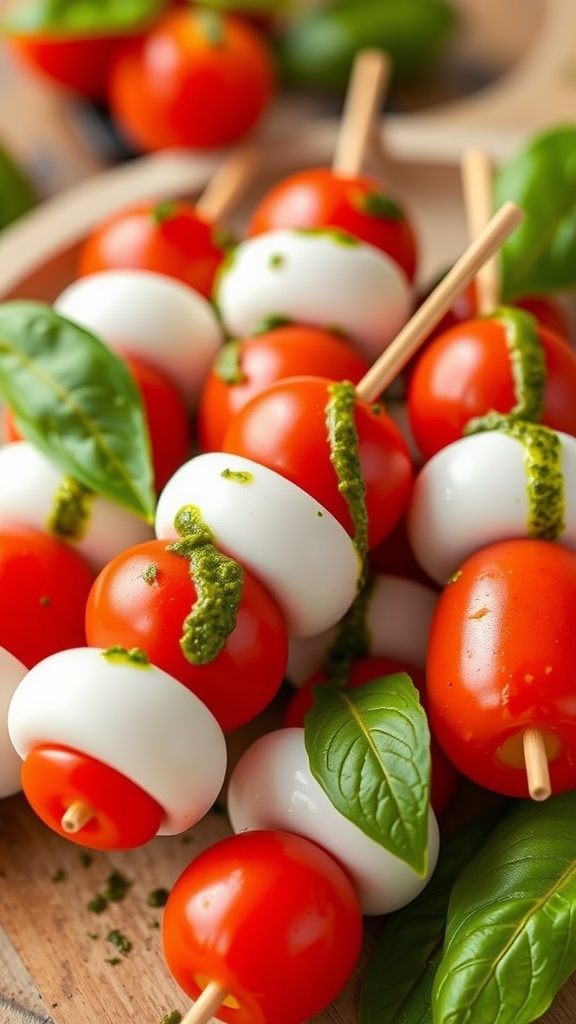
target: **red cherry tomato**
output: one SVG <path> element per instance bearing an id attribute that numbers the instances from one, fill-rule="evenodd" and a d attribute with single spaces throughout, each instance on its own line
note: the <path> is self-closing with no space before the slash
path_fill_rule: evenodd
<path id="1" fill-rule="evenodd" d="M 451 584 L 440 595 L 431 626 L 427 664 L 427 688 L 431 726 L 449 758 L 464 775 L 488 789 L 516 797 L 528 796 L 522 737 L 527 726 L 540 729 L 546 745 L 552 789 L 556 793 L 576 787 L 576 715 L 574 697 L 576 690 L 576 631 L 573 626 L 576 603 L 576 554 L 560 545 L 542 540 L 516 539 L 489 546 L 467 558 Z"/>
<path id="2" fill-rule="evenodd" d="M 114 56 L 119 46 L 125 43 L 127 37 L 111 36 L 69 37 L 28 36 L 9 37 L 8 41 L 18 58 L 29 67 L 46 78 L 89 100 L 102 101 L 106 98 L 109 70 Z"/>
<path id="3" fill-rule="evenodd" d="M 165 907 L 163 921 L 163 943 L 167 966 L 179 985 L 194 1000 L 209 981 L 215 981 L 230 995 L 217 1012 L 218 1019 L 233 1024 L 273 1021 L 277 1024 L 302 1024 L 331 1003 L 350 976 L 360 955 L 362 924 L 357 896 L 349 878 L 335 860 L 318 845 L 289 832 L 253 830 L 220 841 L 200 853 L 177 879 Z"/>
<path id="4" fill-rule="evenodd" d="M 258 31 L 242 19 L 226 13 L 191 6 L 173 9 L 162 16 L 143 38 L 126 44 L 118 50 L 110 72 L 108 98 L 113 119 L 134 146 L 144 151 L 180 146 L 207 148 L 227 145 L 241 138 L 253 128 L 271 102 L 275 87 L 275 69 L 270 45 Z"/>
<path id="5" fill-rule="evenodd" d="M 204 451 L 220 451 L 225 433 L 233 418 L 252 397 L 277 380 L 296 375 L 327 375 L 357 383 L 369 369 L 369 365 L 351 344 L 340 337 L 324 329 L 294 324 L 280 327 L 239 341 L 229 341 L 224 347 L 205 380 L 198 407 L 197 426 L 200 448 Z"/>
<path id="6" fill-rule="evenodd" d="M 352 689 L 379 677 L 401 672 L 407 673 L 418 690 L 423 707 L 427 710 L 426 682 L 425 675 L 420 669 L 405 662 L 386 657 L 366 656 L 352 662 L 346 686 Z M 441 815 L 454 797 L 460 776 L 456 769 L 447 757 L 433 734 L 431 734 L 430 752 L 431 756 L 431 789 L 430 802 L 437 816 Z M 327 684 L 327 673 L 322 670 L 315 673 L 295 692 L 286 709 L 283 721 L 285 727 L 303 727 L 306 713 L 312 706 L 314 699 L 313 690 L 315 686 Z"/>
<path id="7" fill-rule="evenodd" d="M 109 766 L 86 755 L 60 746 L 42 744 L 32 750 L 24 760 L 22 768 L 22 789 L 33 810 L 44 823 L 54 831 L 79 845 L 102 850 L 117 850 L 135 848 L 146 843 L 156 835 L 164 815 L 162 806 L 132 781 Z M 87 805 L 94 813 L 78 831 L 70 831 L 61 824 L 65 813 L 76 801 Z"/>
<path id="8" fill-rule="evenodd" d="M 425 458 L 429 458 L 442 448 L 460 438 L 468 421 L 492 410 L 508 414 L 516 403 L 515 384 L 516 369 L 506 341 L 506 330 L 502 321 L 496 318 L 468 320 L 450 329 L 430 343 L 417 361 L 409 382 L 408 409 L 411 430 L 417 445 Z M 546 378 L 541 422 L 550 428 L 576 435 L 576 354 L 563 339 L 546 328 L 538 327 L 538 334 L 544 355 Z"/>
<path id="9" fill-rule="evenodd" d="M 354 536 L 354 527 L 348 505 L 339 486 L 339 478 L 330 457 L 330 447 L 326 413 L 333 381 L 323 377 L 299 376 L 280 381 L 254 396 L 232 421 L 223 440 L 223 450 L 246 457 L 264 465 L 289 479 L 321 503 Z M 368 519 L 368 547 L 374 546 L 392 529 L 406 509 L 413 481 L 413 470 L 408 447 L 398 428 L 381 408 L 356 399 L 353 416 L 358 438 L 358 456 L 366 490 L 365 502 Z"/>
<path id="10" fill-rule="evenodd" d="M 79 253 L 78 277 L 103 270 L 121 268 L 143 269 L 165 274 L 183 281 L 206 297 L 210 299 L 215 273 L 225 255 L 227 244 L 225 234 L 202 217 L 193 204 L 184 200 L 161 202 L 148 202 L 126 207 L 100 224 L 84 242 Z"/>
<path id="11" fill-rule="evenodd" d="M 245 570 L 242 598 L 235 625 L 224 647 L 214 659 L 206 664 L 193 664 L 186 658 L 180 643 L 184 629 L 184 622 L 197 601 L 197 594 L 188 559 L 169 550 L 165 541 L 153 540 L 130 548 L 114 558 L 98 575 L 86 604 L 86 633 L 89 646 L 104 647 L 119 645 L 128 649 L 135 647 L 145 650 L 151 662 L 178 679 L 198 696 L 215 716 L 223 730 L 229 731 L 251 720 L 270 703 L 281 685 L 287 664 L 288 644 L 284 621 L 276 605 L 256 579 Z"/>
<path id="12" fill-rule="evenodd" d="M 249 236 L 280 228 L 302 228 L 337 227 L 387 253 L 402 267 L 410 281 L 414 279 L 417 262 L 417 244 L 414 231 L 404 212 L 376 179 L 364 176 L 342 177 L 327 168 L 315 168 L 298 172 L 283 179 L 262 198 L 252 216 L 248 229 Z"/>
<path id="13" fill-rule="evenodd" d="M 92 571 L 79 555 L 68 546 L 49 535 L 15 524 L 0 526 L 0 644 L 29 668 L 46 657 L 60 650 L 85 645 L 84 620 L 85 605 L 94 577 Z"/>

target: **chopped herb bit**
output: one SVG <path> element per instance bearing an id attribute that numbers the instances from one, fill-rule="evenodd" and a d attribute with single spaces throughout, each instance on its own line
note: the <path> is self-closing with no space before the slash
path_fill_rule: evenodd
<path id="1" fill-rule="evenodd" d="M 279 253 L 273 253 L 269 258 L 269 265 L 271 269 L 276 269 L 281 268 L 284 264 L 285 260 L 285 256 Z"/>
<path id="2" fill-rule="evenodd" d="M 150 663 L 148 656 L 145 651 L 137 647 L 132 648 L 128 650 L 120 645 L 113 645 L 102 652 L 102 657 L 109 661 L 120 663 L 124 662 L 137 667 L 149 667 Z"/>
<path id="3" fill-rule="evenodd" d="M 181 838 L 181 840 L 182 844 L 187 845 L 193 842 L 193 838 L 192 836 L 188 834 L 184 834 Z"/>
<path id="4" fill-rule="evenodd" d="M 87 931 L 86 934 L 87 937 L 92 940 L 95 940 L 99 938 L 99 936 L 97 932 Z"/>
<path id="5" fill-rule="evenodd" d="M 156 563 L 151 563 L 142 573 L 142 577 L 145 583 L 152 585 L 156 580 L 158 573 L 158 567 Z"/>
<path id="6" fill-rule="evenodd" d="M 105 898 L 110 902 L 117 902 L 123 900 L 131 886 L 133 882 L 119 871 L 115 870 L 107 878 L 105 893 Z"/>
<path id="7" fill-rule="evenodd" d="M 121 958 L 117 957 L 116 957 L 105 958 L 105 962 L 110 965 L 115 966 L 121 963 Z"/>
<path id="8" fill-rule="evenodd" d="M 154 929 L 158 929 L 160 928 L 160 924 L 159 920 L 155 919 L 151 922 L 150 928 Z"/>
<path id="9" fill-rule="evenodd" d="M 94 859 L 93 855 L 85 851 L 80 851 L 79 856 L 80 862 L 84 868 L 88 868 L 92 863 Z"/>
<path id="10" fill-rule="evenodd" d="M 108 907 L 108 900 L 102 894 L 98 893 L 94 898 L 87 903 L 87 908 L 91 913 L 100 914 Z"/>
<path id="11" fill-rule="evenodd" d="M 113 944 L 120 953 L 127 955 L 132 948 L 132 944 L 119 929 L 113 929 L 106 936 L 107 941 Z"/>
<path id="12" fill-rule="evenodd" d="M 169 896 L 169 890 L 161 887 L 150 892 L 147 899 L 148 906 L 153 907 L 161 907 L 165 906 Z"/>
<path id="13" fill-rule="evenodd" d="M 52 883 L 58 883 L 62 881 L 66 878 L 66 872 L 63 868 L 58 868 L 52 876 Z"/>
<path id="14" fill-rule="evenodd" d="M 174 1010 L 164 1015 L 159 1024 L 180 1024 L 183 1018 L 181 1014 L 178 1010 Z"/>
<path id="15" fill-rule="evenodd" d="M 39 598 L 39 604 L 44 607 L 49 607 L 51 604 L 51 599 L 49 596 L 45 595 Z"/>

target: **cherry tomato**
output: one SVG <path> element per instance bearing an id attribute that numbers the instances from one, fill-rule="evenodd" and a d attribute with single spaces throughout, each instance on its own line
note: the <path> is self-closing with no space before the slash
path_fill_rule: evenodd
<path id="1" fill-rule="evenodd" d="M 339 484 L 339 478 L 331 459 L 326 413 L 333 381 L 323 377 L 299 376 L 277 382 L 253 397 L 231 422 L 223 441 L 223 450 L 258 462 L 286 477 L 316 499 L 354 536 L 355 529 L 350 511 Z M 374 546 L 391 530 L 406 509 L 413 482 L 413 469 L 407 445 L 399 430 L 381 407 L 355 400 L 353 417 L 358 438 L 358 458 L 366 489 L 365 502 L 368 519 L 368 548 Z"/>
<path id="2" fill-rule="evenodd" d="M 128 549 L 109 562 L 97 577 L 86 604 L 86 635 L 90 646 L 106 648 L 117 644 L 128 649 L 135 647 L 145 650 L 152 663 L 178 679 L 198 696 L 214 715 L 223 730 L 229 731 L 251 720 L 270 703 L 281 685 L 287 663 L 288 643 L 284 621 L 278 608 L 262 585 L 244 569 L 243 593 L 235 624 L 224 647 L 213 660 L 205 664 L 195 664 L 188 660 L 181 646 L 185 620 L 198 600 L 189 560 L 169 549 L 166 541 L 152 540 Z"/>
<path id="3" fill-rule="evenodd" d="M 69 37 L 56 37 L 23 35 L 9 37 L 8 43 L 20 60 L 35 71 L 51 81 L 56 82 L 84 98 L 94 101 L 103 101 L 106 97 L 110 65 L 118 47 L 126 43 L 126 37 L 112 36 Z"/>
<path id="4" fill-rule="evenodd" d="M 540 729 L 547 751 L 552 789 L 556 793 L 576 787 L 576 717 L 574 699 L 576 688 L 576 632 L 573 625 L 576 602 L 576 554 L 560 545 L 543 540 L 515 539 L 492 545 L 469 557 L 439 598 L 431 626 L 427 664 L 427 691 L 431 726 L 449 758 L 462 773 L 485 788 L 516 797 L 528 796 L 522 737 L 527 726 Z"/>
<path id="5" fill-rule="evenodd" d="M 429 344 L 418 360 L 410 379 L 408 393 L 408 410 L 411 430 L 417 445 L 425 458 L 429 458 L 442 448 L 461 437 L 468 421 L 492 410 L 508 414 L 517 403 L 516 386 L 517 371 L 514 357 L 507 344 L 505 323 L 497 318 L 483 318 L 466 321 L 452 328 Z M 576 434 L 576 354 L 561 337 L 540 326 L 537 332 L 544 355 L 546 374 L 541 422 L 547 426 L 572 435 Z"/>
<path id="6" fill-rule="evenodd" d="M 273 329 L 240 341 L 228 341 L 205 379 L 198 408 L 197 427 L 200 447 L 203 451 L 220 450 L 225 433 L 236 413 L 245 406 L 249 399 L 279 379 L 302 374 L 327 375 L 357 383 L 369 369 L 369 365 L 356 348 L 339 336 L 321 328 L 293 324 Z"/>
<path id="7" fill-rule="evenodd" d="M 248 235 L 255 235 L 279 228 L 303 228 L 336 227 L 384 251 L 402 267 L 410 281 L 414 279 L 417 263 L 417 244 L 414 231 L 404 212 L 376 179 L 364 176 L 344 177 L 338 175 L 328 168 L 314 168 L 301 171 L 284 178 L 262 198 L 254 211 L 248 227 Z"/>
<path id="8" fill-rule="evenodd" d="M 350 879 L 336 861 L 319 846 L 299 836 L 283 831 L 252 830 L 221 840 L 199 854 L 177 879 L 165 907 L 162 932 L 166 964 L 179 985 L 194 1000 L 210 980 L 218 983 L 229 996 L 217 1011 L 217 1019 L 235 1024 L 272 1021 L 276 1024 L 301 1024 L 329 1005 L 351 975 L 360 954 L 362 923 L 357 895 Z"/>
<path id="9" fill-rule="evenodd" d="M 84 622 L 84 609 L 94 576 L 87 564 L 68 546 L 51 536 L 16 524 L 4 525 L 0 529 L 0 644 L 29 668 L 47 656 L 63 649 L 81 646 L 85 643 Z"/>
<path id="10" fill-rule="evenodd" d="M 211 297 L 214 276 L 226 252 L 228 240 L 224 232 L 204 219 L 192 203 L 182 200 L 161 202 L 144 202 L 124 208 L 100 224 L 84 242 L 80 250 L 77 271 L 80 276 L 108 269 L 123 268 L 143 269 L 165 274 L 183 281 L 207 298 Z"/>
<path id="11" fill-rule="evenodd" d="M 163 808 L 135 783 L 109 766 L 86 755 L 60 746 L 42 744 L 31 751 L 22 763 L 22 789 L 33 810 L 44 823 L 54 831 L 79 845 L 104 850 L 118 850 L 138 847 L 152 839 L 159 830 L 164 815 Z M 94 813 L 78 831 L 70 831 L 61 823 L 66 811 L 77 802 L 87 805 Z"/>
<path id="12" fill-rule="evenodd" d="M 108 96 L 111 113 L 116 124 L 137 149 L 147 151 L 179 146 L 207 148 L 227 145 L 241 138 L 253 128 L 271 102 L 275 87 L 275 68 L 270 45 L 256 29 L 240 18 L 221 12 L 191 6 L 171 10 L 161 17 L 143 38 L 126 44 L 118 50 L 110 72 Z"/>
<path id="13" fill-rule="evenodd" d="M 426 681 L 424 673 L 417 667 L 396 659 L 385 657 L 368 656 L 355 660 L 351 665 L 346 687 L 353 689 L 377 678 L 400 672 L 407 673 L 418 690 L 422 705 L 427 711 Z M 436 815 L 441 815 L 451 801 L 456 791 L 460 776 L 432 733 L 430 748 L 432 766 L 431 771 L 431 788 L 430 801 Z M 322 670 L 313 674 L 294 694 L 285 711 L 283 723 L 287 727 L 303 727 L 306 713 L 312 706 L 314 699 L 313 688 L 319 685 L 327 685 L 327 672 Z"/>

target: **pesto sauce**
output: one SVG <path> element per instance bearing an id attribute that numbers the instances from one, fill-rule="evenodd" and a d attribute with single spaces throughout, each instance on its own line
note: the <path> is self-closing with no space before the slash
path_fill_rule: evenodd
<path id="1" fill-rule="evenodd" d="M 86 533 L 89 523 L 94 492 L 89 489 L 70 476 L 66 475 L 62 478 L 53 498 L 52 508 L 47 521 L 47 528 L 50 533 L 59 538 L 70 540 L 80 540 Z"/>
<path id="2" fill-rule="evenodd" d="M 149 658 L 145 651 L 137 647 L 127 649 L 119 645 L 113 645 L 102 652 L 102 657 L 107 661 L 119 664 L 123 663 L 140 668 L 150 668 L 150 663 Z"/>
<path id="3" fill-rule="evenodd" d="M 320 226 L 318 227 L 297 227 L 292 229 L 294 233 L 310 236 L 323 236 L 328 238 L 337 244 L 347 247 L 357 247 L 362 244 L 360 240 L 346 231 L 338 228 L 326 226 Z"/>
<path id="4" fill-rule="evenodd" d="M 213 533 L 201 517 L 200 511 L 196 506 L 188 505 L 179 510 L 175 519 L 175 527 L 181 539 L 171 543 L 167 549 L 188 560 L 197 599 L 183 624 L 183 633 L 180 643 L 183 654 L 190 663 L 197 665 L 207 664 L 215 659 L 224 647 L 236 624 L 236 619 L 242 596 L 244 575 L 242 567 L 236 561 L 219 551 L 213 543 Z M 250 474 L 231 474 L 231 477 L 249 477 Z"/>
<path id="5" fill-rule="evenodd" d="M 353 204 L 360 212 L 372 217 L 380 219 L 400 221 L 405 219 L 403 212 L 396 202 L 389 196 L 379 191 L 376 190 L 366 193 L 359 192 L 356 196 L 353 196 Z"/>
<path id="6" fill-rule="evenodd" d="M 367 624 L 368 606 L 373 587 L 373 579 L 369 578 L 338 625 L 335 637 L 326 654 L 325 665 L 328 686 L 339 688 L 346 688 L 353 662 L 369 654 L 372 646 L 372 637 Z"/>
<path id="7" fill-rule="evenodd" d="M 366 507 L 366 487 L 362 472 L 358 449 L 358 437 L 354 415 L 356 392 L 354 386 L 347 381 L 330 384 L 328 389 L 330 397 L 326 409 L 326 419 L 330 451 L 330 458 L 338 479 L 338 488 L 347 503 L 354 529 L 353 541 L 363 566 L 365 562 L 368 546 L 368 519 Z"/>
<path id="8" fill-rule="evenodd" d="M 245 382 L 247 378 L 242 369 L 241 358 L 241 353 L 242 343 L 237 340 L 228 340 L 221 348 L 215 360 L 213 367 L 214 374 L 222 381 L 229 386 Z"/>

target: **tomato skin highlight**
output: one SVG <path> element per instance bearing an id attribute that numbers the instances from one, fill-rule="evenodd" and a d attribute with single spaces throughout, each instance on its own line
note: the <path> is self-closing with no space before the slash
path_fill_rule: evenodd
<path id="1" fill-rule="evenodd" d="M 90 646 L 107 648 L 116 645 L 144 650 L 153 664 L 172 675 L 193 692 L 208 707 L 225 732 L 234 729 L 256 717 L 276 695 L 283 679 L 288 655 L 288 642 L 284 620 L 277 606 L 263 586 L 245 569 L 242 599 L 235 626 L 225 646 L 213 661 L 199 666 L 188 661 L 180 646 L 184 621 L 198 598 L 187 559 L 169 550 L 166 540 L 152 540 L 123 551 L 100 572 L 86 601 L 86 635 Z"/>
<path id="2" fill-rule="evenodd" d="M 384 186 L 374 178 L 359 176 L 349 178 L 335 174 L 328 168 L 312 168 L 295 173 L 281 180 L 259 202 L 251 217 L 247 234 L 251 236 L 279 228 L 309 228 L 332 227 L 341 229 L 387 253 L 402 267 L 410 281 L 414 280 L 418 257 L 416 236 L 408 219 L 395 202 L 389 200 Z"/>
<path id="3" fill-rule="evenodd" d="M 410 425 L 416 444 L 426 459 L 462 436 L 467 422 L 492 410 L 507 414 L 516 404 L 512 360 L 507 349 L 504 326 L 496 318 L 469 320 L 452 328 L 432 341 L 417 361 L 410 378 L 408 393 L 408 408 Z M 576 354 L 560 336 L 546 328 L 538 327 L 538 333 L 544 354 L 546 381 L 541 422 L 553 429 L 576 435 Z"/>
<path id="4" fill-rule="evenodd" d="M 354 536 L 354 527 L 347 503 L 339 488 L 337 474 L 331 461 L 326 412 L 332 381 L 324 377 L 298 376 L 277 382 L 253 397 L 231 422 L 222 443 L 224 451 L 249 458 L 283 475 L 319 501 Z M 355 400 L 354 417 L 359 441 L 358 453 L 366 490 L 366 508 L 368 516 L 368 548 L 373 547 L 392 529 L 406 509 L 413 482 L 414 472 L 408 447 L 399 430 L 382 408 Z"/>
<path id="5" fill-rule="evenodd" d="M 225 255 L 225 245 L 219 244 L 216 229 L 199 214 L 193 204 L 184 200 L 175 200 L 162 203 L 144 202 L 127 207 L 101 223 L 83 243 L 79 255 L 77 271 L 78 276 L 116 268 L 137 268 L 162 273 L 183 281 L 207 298 L 211 297 L 215 274 Z"/>
<path id="6" fill-rule="evenodd" d="M 111 36 L 73 37 L 17 35 L 8 38 L 9 45 L 22 62 L 41 76 L 86 99 L 98 102 L 104 100 L 107 94 L 109 70 L 118 47 L 124 43 L 128 37 Z"/>
<path id="7" fill-rule="evenodd" d="M 281 831 L 252 830 L 224 839 L 201 852 L 176 880 L 164 911 L 162 936 L 167 966 L 177 982 L 192 999 L 196 999 L 207 980 L 216 980 L 231 996 L 235 1005 L 222 1004 L 217 1014 L 219 1020 L 241 1024 L 300 1024 L 325 1008 L 336 996 L 354 969 L 361 948 L 362 920 L 356 892 L 347 874 L 330 855 L 317 845 L 297 835 Z"/>
<path id="8" fill-rule="evenodd" d="M 275 68 L 270 46 L 259 32 L 241 18 L 219 12 L 190 8 L 176 8 L 162 16 L 143 38 L 126 44 L 118 50 L 109 75 L 108 100 L 113 118 L 130 142 L 142 152 L 180 146 L 211 148 L 226 145 L 240 139 L 254 127 L 270 103 L 275 90 Z"/>
<path id="9" fill-rule="evenodd" d="M 0 527 L 0 644 L 29 668 L 49 655 L 66 648 L 85 644 L 84 619 L 84 608 L 95 575 L 83 559 L 67 545 L 51 536 L 17 524 L 5 524 Z"/>
<path id="10" fill-rule="evenodd" d="M 88 755 L 56 745 L 40 744 L 29 753 L 22 764 L 22 788 L 27 799 L 37 816 L 56 833 L 79 845 L 102 850 L 125 850 L 143 845 L 155 836 L 161 824 L 164 813 L 160 804 L 127 777 Z M 62 827 L 61 821 L 66 809 L 76 801 L 86 802 L 95 814 L 78 832 L 71 832 Z"/>
<path id="11" fill-rule="evenodd" d="M 557 543 L 541 540 L 519 539 L 494 544 L 477 552 L 467 560 L 440 596 L 431 625 L 427 665 L 427 691 L 431 726 L 444 751 L 462 773 L 483 787 L 513 797 L 529 796 L 520 738 L 525 727 L 541 729 L 548 748 L 550 780 L 555 793 L 576 787 L 576 716 L 573 711 L 576 688 L 576 633 L 572 625 L 576 598 L 576 554 Z"/>
<path id="12" fill-rule="evenodd" d="M 295 375 L 331 375 L 336 378 L 357 383 L 369 369 L 369 364 L 354 346 L 337 335 L 321 328 L 292 324 L 274 329 L 230 344 L 238 345 L 239 368 L 242 379 L 237 382 L 227 383 L 218 371 L 216 362 L 206 377 L 200 399 L 197 417 L 197 428 L 200 447 L 203 451 L 220 450 L 226 432 L 233 418 L 251 398 L 278 380 Z"/>

